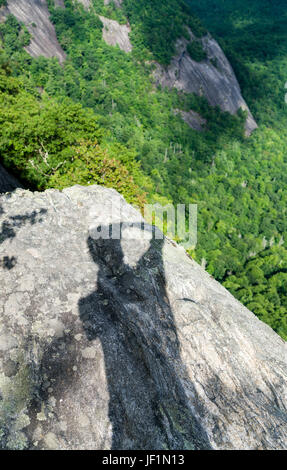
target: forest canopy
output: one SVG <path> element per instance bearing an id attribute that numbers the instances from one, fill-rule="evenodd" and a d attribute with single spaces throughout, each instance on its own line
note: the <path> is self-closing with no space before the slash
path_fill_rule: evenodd
<path id="1" fill-rule="evenodd" d="M 146 201 L 167 203 L 198 204 L 198 245 L 190 254 L 242 302 L 283 337 L 287 340 L 287 223 L 286 218 L 287 188 L 287 108 L 284 100 L 287 71 L 286 17 L 283 13 L 284 2 L 232 0 L 166 0 L 124 0 L 122 10 L 113 4 L 105 5 L 103 0 L 93 0 L 94 9 L 88 12 L 78 3 L 65 0 L 66 9 L 56 8 L 51 0 L 49 6 L 59 42 L 68 56 L 62 67 L 56 59 L 32 58 L 22 49 L 30 40 L 29 32 L 11 16 L 0 27 L 1 48 L 0 99 L 0 156 L 6 167 L 19 176 L 28 186 L 42 190 L 48 187 L 62 188 L 74 184 L 102 184 L 119 190 L 129 201 L 141 206 Z M 209 31 L 220 43 L 231 62 L 240 82 L 243 94 L 260 127 L 249 139 L 244 138 L 244 116 L 241 112 L 234 116 L 209 106 L 203 97 L 156 88 L 151 78 L 153 59 L 167 65 L 173 53 L 176 39 L 187 34 L 187 25 L 199 39 Z M 133 51 L 129 54 L 108 45 L 102 39 L 102 24 L 97 14 L 131 24 Z M 197 111 L 207 122 L 205 133 L 192 130 L 174 109 Z M 198 61 L 204 60 L 203 52 L 196 41 L 190 53 Z"/>

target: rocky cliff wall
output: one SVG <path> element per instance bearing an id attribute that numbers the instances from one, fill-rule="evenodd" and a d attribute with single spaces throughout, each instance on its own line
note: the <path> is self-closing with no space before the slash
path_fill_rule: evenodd
<path id="1" fill-rule="evenodd" d="M 129 38 L 129 34 L 131 30 L 129 25 L 120 25 L 117 21 L 106 18 L 100 15 L 99 17 L 103 24 L 103 38 L 106 43 L 112 46 L 119 45 L 120 49 L 128 53 L 132 51 L 132 45 Z"/>
<path id="2" fill-rule="evenodd" d="M 18 21 L 23 22 L 26 26 L 32 37 L 30 44 L 25 48 L 29 54 L 33 57 L 43 56 L 48 57 L 57 57 L 61 63 L 64 61 L 66 56 L 57 39 L 55 29 L 50 20 L 50 16 L 47 5 L 46 0 L 7 0 L 7 7 L 0 9 L 0 21 L 4 19 L 9 14 L 14 15 Z"/>
<path id="3" fill-rule="evenodd" d="M 245 101 L 242 96 L 238 82 L 230 64 L 217 42 L 208 35 L 199 40 L 207 58 L 199 62 L 192 60 L 187 50 L 188 44 L 196 39 L 190 30 L 190 42 L 183 38 L 178 40 L 176 47 L 177 52 L 167 68 L 157 64 L 154 76 L 156 83 L 171 88 L 175 87 L 180 90 L 204 96 L 212 106 L 219 106 L 222 110 L 235 114 L 241 108 L 247 111 L 246 135 L 250 135 L 257 125 Z M 0 8 L 0 21 L 4 19 L 9 13 L 14 15 L 17 19 L 25 24 L 32 36 L 31 44 L 25 48 L 33 56 L 57 57 L 61 63 L 67 58 L 57 39 L 54 27 L 50 21 L 46 0 L 8 0 L 7 7 Z M 129 38 L 129 34 L 131 30 L 129 25 L 121 25 L 116 21 L 100 16 L 103 26 L 103 38 L 108 44 L 113 46 L 117 45 L 128 54 L 133 49 Z M 89 8 L 91 4 L 90 0 L 79 0 L 85 8 Z M 55 4 L 59 7 L 64 7 L 63 0 L 55 0 Z M 117 1 L 115 5 L 120 6 L 121 2 Z"/>
<path id="4" fill-rule="evenodd" d="M 223 111 L 227 111 L 234 115 L 240 107 L 247 112 L 246 130 L 246 134 L 250 135 L 257 125 L 246 103 L 241 94 L 240 87 L 232 68 L 228 60 L 219 45 L 214 39 L 208 35 L 199 40 L 206 54 L 206 58 L 199 62 L 192 59 L 188 53 L 187 48 L 189 41 L 183 38 L 177 41 L 176 49 L 177 53 L 172 59 L 169 67 L 164 67 L 158 64 L 154 76 L 157 83 L 164 87 L 173 88 L 206 97 L 210 105 L 215 106 L 219 106 Z M 191 42 L 195 39 L 190 30 Z"/>
<path id="5" fill-rule="evenodd" d="M 114 3 L 118 8 L 122 8 L 121 7 L 123 0 L 104 0 L 104 4 L 107 5 L 111 3 Z"/>
<path id="6" fill-rule="evenodd" d="M 186 255 L 184 250 L 167 239 L 153 240 L 150 226 L 142 227 L 141 215 L 123 200 L 115 191 L 96 186 L 88 188 L 76 186 L 60 192 L 53 190 L 37 193 L 19 190 L 1 197 L 0 274 L 0 447 L 11 449 L 252 449 L 287 449 L 287 382 L 286 343 L 267 326 L 260 321 Z M 122 229 L 122 239 L 107 239 L 108 232 L 97 233 L 101 223 L 107 230 L 113 222 L 115 231 Z M 121 214 L 111 212 L 114 205 L 121 205 Z M 122 225 L 133 222 L 135 227 Z"/>
<path id="7" fill-rule="evenodd" d="M 76 0 L 80 3 L 87 9 L 90 7 L 92 2 L 90 1 L 92 0 Z"/>

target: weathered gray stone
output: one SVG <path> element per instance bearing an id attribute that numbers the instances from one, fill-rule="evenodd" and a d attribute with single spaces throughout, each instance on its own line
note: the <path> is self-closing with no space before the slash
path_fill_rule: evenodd
<path id="1" fill-rule="evenodd" d="M 54 4 L 56 7 L 65 8 L 65 5 L 64 0 L 54 0 Z"/>
<path id="2" fill-rule="evenodd" d="M 47 5 L 46 0 L 7 0 L 7 6 L 0 10 L 0 21 L 2 21 L 10 14 L 14 15 L 19 21 L 25 24 L 32 37 L 30 44 L 25 48 L 29 54 L 33 57 L 43 56 L 48 58 L 51 57 L 58 57 L 60 64 L 65 60 L 66 56 L 57 39 L 55 29 L 50 20 L 50 16 Z"/>
<path id="3" fill-rule="evenodd" d="M 242 96 L 238 82 L 230 64 L 217 42 L 208 35 L 201 39 L 203 47 L 207 54 L 208 59 L 199 63 L 191 59 L 187 52 L 187 45 L 189 41 L 183 38 L 178 40 L 176 46 L 177 52 L 168 68 L 156 64 L 154 75 L 156 83 L 170 88 L 174 87 L 178 89 L 204 96 L 212 106 L 218 105 L 223 110 L 234 114 L 241 108 L 247 111 L 246 135 L 250 135 L 257 125 L 245 101 Z M 65 60 L 66 56 L 57 39 L 54 26 L 51 22 L 46 0 L 8 0 L 8 6 L 0 8 L 0 21 L 4 20 L 8 14 L 13 14 L 17 19 L 25 24 L 32 36 L 31 42 L 26 48 L 27 52 L 34 57 L 42 56 L 49 57 L 57 57 L 61 63 Z M 114 46 L 118 45 L 122 50 L 128 53 L 132 51 L 132 46 L 129 36 L 131 30 L 129 24 L 121 25 L 116 21 L 100 16 L 103 26 L 103 38 L 107 44 Z M 91 5 L 91 0 L 79 0 L 87 10 Z M 64 7 L 63 0 L 55 0 L 55 6 Z M 121 0 L 115 0 L 116 6 L 121 7 Z M 189 116 L 183 115 L 183 119 L 189 123 Z M 190 30 L 191 41 L 195 38 Z M 111 2 L 105 0 L 105 5 Z M 192 123 L 196 124 L 193 118 Z"/>
<path id="4" fill-rule="evenodd" d="M 132 45 L 129 38 L 129 34 L 131 30 L 129 25 L 120 25 L 117 21 L 109 19 L 99 15 L 99 17 L 103 24 L 103 38 L 106 43 L 112 46 L 118 45 L 124 52 L 128 53 L 132 51 Z"/>
<path id="5" fill-rule="evenodd" d="M 183 111 L 175 108 L 174 113 L 180 115 L 185 122 L 193 129 L 199 132 L 204 131 L 206 127 L 207 122 L 206 119 L 202 118 L 199 114 L 192 110 L 188 111 Z"/>
<path id="6" fill-rule="evenodd" d="M 122 2 L 124 0 L 104 0 L 104 5 L 107 5 L 113 3 L 115 4 L 117 8 L 121 8 Z"/>
<path id="7" fill-rule="evenodd" d="M 43 193 L 33 193 L 19 189 L 0 198 L 1 213 L 0 258 L 13 261 L 0 264 L 1 301 L 0 306 L 0 440 L 2 448 L 15 449 L 185 449 L 283 449 L 287 447 L 287 386 L 286 343 L 237 301 L 189 257 L 184 250 L 169 240 L 152 240 L 149 225 L 142 231 L 140 214 L 123 200 L 116 191 L 97 186 L 87 188 L 76 186 L 60 192 L 51 189 Z M 125 227 L 122 240 L 105 240 L 96 236 L 99 224 L 115 224 L 116 229 L 123 228 L 122 222 L 135 222 L 135 227 Z M 122 205 L 121 215 L 113 214 L 111 204 Z M 147 236 L 145 240 L 136 239 L 141 232 Z"/>
<path id="8" fill-rule="evenodd" d="M 156 83 L 164 87 L 173 88 L 206 97 L 210 105 L 215 106 L 219 106 L 223 111 L 227 111 L 234 115 L 241 108 L 247 111 L 248 115 L 246 123 L 246 134 L 250 135 L 257 125 L 246 103 L 241 94 L 240 87 L 232 68 L 228 60 L 219 45 L 210 35 L 207 35 L 200 40 L 208 58 L 200 62 L 192 60 L 187 51 L 187 46 L 189 42 L 184 38 L 178 40 L 176 46 L 176 54 L 172 59 L 170 65 L 166 68 L 157 64 L 154 76 Z M 194 35 L 189 31 L 192 40 L 194 40 Z"/>
<path id="9" fill-rule="evenodd" d="M 76 0 L 80 3 L 87 9 L 91 6 L 91 0 Z"/>

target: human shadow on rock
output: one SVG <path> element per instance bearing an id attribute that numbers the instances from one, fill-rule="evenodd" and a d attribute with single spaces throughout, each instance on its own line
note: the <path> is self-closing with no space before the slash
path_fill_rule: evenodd
<path id="1" fill-rule="evenodd" d="M 178 336 L 171 307 L 168 300 L 162 254 L 163 240 L 157 240 L 153 236 L 148 248 L 132 268 L 125 260 L 121 239 L 88 238 L 87 243 L 91 257 L 99 269 L 94 292 L 79 301 L 79 313 L 87 338 L 92 341 L 99 337 L 103 348 L 109 395 L 109 418 L 112 425 L 112 449 L 207 449 L 211 448 L 207 435 L 193 414 L 179 376 L 179 369 L 182 378 L 196 397 L 195 390 L 187 374 L 181 360 Z M 143 231 L 142 223 L 134 224 Z M 112 225 L 105 228 L 111 233 Z M 118 228 L 122 229 L 122 224 L 118 224 Z"/>

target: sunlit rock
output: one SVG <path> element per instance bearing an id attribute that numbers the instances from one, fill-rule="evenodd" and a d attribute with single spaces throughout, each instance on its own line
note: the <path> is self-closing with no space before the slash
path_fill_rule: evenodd
<path id="1" fill-rule="evenodd" d="M 144 225 L 141 215 L 113 190 L 97 186 L 87 188 L 76 186 L 63 191 L 49 190 L 43 193 L 33 193 L 20 189 L 0 197 L 1 218 L 0 249 L 0 447 L 6 449 L 281 449 L 287 448 L 287 368 L 286 343 L 266 325 L 261 322 L 187 255 L 183 249 L 166 238 L 154 239 L 151 225 Z M 116 236 L 121 229 L 122 237 L 109 238 L 112 227 Z"/>

